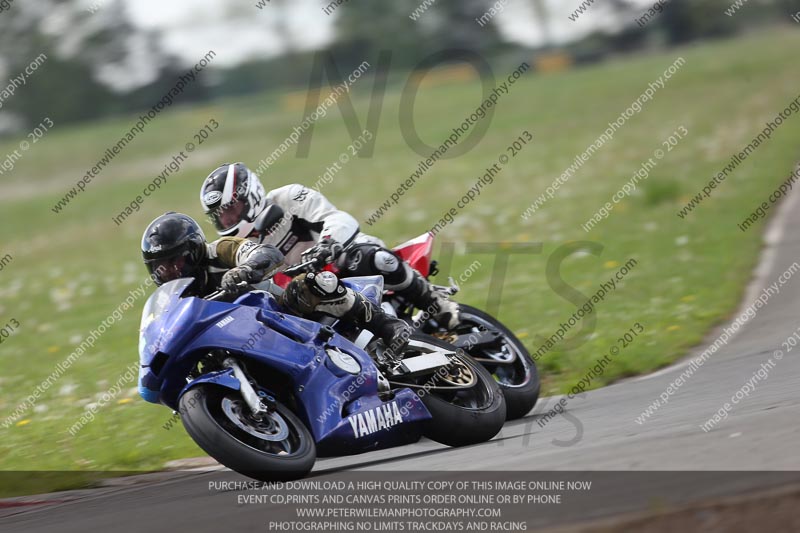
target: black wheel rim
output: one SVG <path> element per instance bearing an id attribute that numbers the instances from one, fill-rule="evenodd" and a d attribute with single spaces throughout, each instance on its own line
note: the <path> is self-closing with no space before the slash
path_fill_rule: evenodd
<path id="1" fill-rule="evenodd" d="M 472 374 L 476 379 L 476 384 L 468 389 L 459 389 L 450 394 L 447 390 L 441 391 L 437 389 L 435 393 L 440 398 L 445 399 L 451 404 L 470 410 L 481 410 L 491 405 L 494 400 L 494 392 L 489 384 L 485 380 L 480 379 L 480 375 L 474 365 L 461 356 L 457 356 L 456 360 L 451 373 L 456 377 L 452 382 L 457 384 L 470 377 L 465 374 Z M 447 376 L 440 381 L 448 382 L 451 381 Z"/>
<path id="2" fill-rule="evenodd" d="M 435 373 L 402 379 L 389 380 L 389 383 L 395 388 L 412 388 L 422 400 L 427 396 L 432 396 L 464 409 L 473 410 L 481 410 L 490 406 L 495 400 L 495 388 L 491 381 L 485 380 L 479 369 L 479 365 L 466 356 L 462 350 L 453 353 L 455 349 L 444 348 L 425 342 L 414 352 L 423 353 L 441 349 L 451 354 L 448 367 L 440 367 Z"/>
<path id="3" fill-rule="evenodd" d="M 469 410 L 481 410 L 490 406 L 494 401 L 495 392 L 492 386 L 483 379 L 473 363 L 459 354 L 453 362 L 447 375 L 443 376 L 435 375 L 432 382 L 435 387 L 430 389 L 427 393 L 451 404 Z M 470 380 L 475 384 L 468 388 L 463 388 L 463 383 Z M 452 389 L 447 388 L 452 384 Z"/>
<path id="4" fill-rule="evenodd" d="M 262 453 L 270 454 L 280 458 L 288 458 L 299 454 L 303 447 L 304 436 L 292 422 L 277 410 L 272 410 L 258 418 L 253 415 L 241 397 L 233 392 L 207 397 L 207 407 L 217 425 L 240 443 Z"/>
<path id="5" fill-rule="evenodd" d="M 520 388 L 526 386 L 531 381 L 531 364 L 526 354 L 521 351 L 505 332 L 495 326 L 493 322 L 473 314 L 466 310 L 461 310 L 460 315 L 461 321 L 454 331 L 449 332 L 461 336 L 465 336 L 482 331 L 489 331 L 499 334 L 502 339 L 502 346 L 498 348 L 492 348 L 476 346 L 466 352 L 478 360 L 494 377 L 496 381 L 506 388 Z M 492 364 L 495 360 L 498 364 Z"/>

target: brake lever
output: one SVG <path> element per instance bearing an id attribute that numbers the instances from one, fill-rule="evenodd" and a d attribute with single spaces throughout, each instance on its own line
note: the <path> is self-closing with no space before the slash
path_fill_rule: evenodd
<path id="1" fill-rule="evenodd" d="M 220 300 L 224 297 L 233 294 L 221 289 L 214 292 L 204 297 L 203 299 L 211 301 L 216 301 Z M 250 285 L 244 281 L 237 284 L 237 287 L 244 288 Z"/>
<path id="2" fill-rule="evenodd" d="M 203 299 L 210 301 L 215 301 L 219 300 L 223 297 L 229 293 L 223 290 L 219 290 L 205 296 Z"/>
<path id="3" fill-rule="evenodd" d="M 295 275 L 313 270 L 316 263 L 315 259 L 307 261 L 294 265 L 284 269 L 283 273 L 290 277 L 294 277 Z"/>

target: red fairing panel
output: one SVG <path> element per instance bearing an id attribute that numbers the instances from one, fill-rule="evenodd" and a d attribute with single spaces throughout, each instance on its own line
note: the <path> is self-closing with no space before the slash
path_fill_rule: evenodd
<path id="1" fill-rule="evenodd" d="M 393 249 L 401 258 L 407 262 L 416 270 L 426 277 L 429 275 L 434 236 L 429 232 L 414 239 L 408 241 Z"/>

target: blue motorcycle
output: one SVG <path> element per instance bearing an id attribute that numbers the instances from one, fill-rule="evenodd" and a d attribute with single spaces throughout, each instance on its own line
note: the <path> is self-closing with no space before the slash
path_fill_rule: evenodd
<path id="1" fill-rule="evenodd" d="M 230 303 L 222 300 L 226 293 L 218 292 L 203 298 L 185 295 L 193 279 L 175 279 L 158 288 L 145 304 L 141 326 L 139 392 L 146 401 L 163 404 L 179 413 L 184 427 L 197 444 L 220 463 L 247 476 L 266 481 L 292 480 L 306 476 L 318 457 L 355 454 L 416 442 L 423 436 L 452 447 L 487 441 L 499 432 L 507 416 L 504 397 L 492 375 L 462 351 L 438 339 L 414 335 L 403 353 L 396 356 L 368 331 L 350 328 L 333 320 L 316 322 L 288 314 L 276 297 L 282 289 L 268 281 Z M 347 285 L 379 305 L 384 285 L 381 277 L 343 279 Z"/>

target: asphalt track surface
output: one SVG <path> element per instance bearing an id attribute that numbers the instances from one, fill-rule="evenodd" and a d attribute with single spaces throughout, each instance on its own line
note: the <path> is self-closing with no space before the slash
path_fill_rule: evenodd
<path id="1" fill-rule="evenodd" d="M 324 480 L 377 472 L 381 479 L 428 479 L 450 475 L 469 476 L 484 471 L 504 471 L 509 478 L 529 470 L 528 479 L 548 477 L 547 471 L 601 471 L 592 474 L 601 488 L 567 506 L 553 506 L 517 515 L 533 526 L 550 526 L 645 509 L 656 499 L 666 506 L 721 496 L 746 493 L 799 481 L 800 405 L 797 388 L 800 371 L 800 346 L 776 361 L 775 352 L 800 326 L 800 271 L 729 342 L 717 352 L 643 425 L 634 421 L 685 369 L 686 360 L 656 373 L 585 393 L 567 403 L 568 416 L 558 416 L 542 428 L 537 424 L 542 412 L 554 406 L 558 399 L 545 397 L 527 418 L 507 423 L 501 434 L 489 443 L 453 450 L 428 441 L 408 446 L 356 456 L 318 460 L 312 479 Z M 0 530 L 29 532 L 160 531 L 177 527 L 184 531 L 264 531 L 269 509 L 262 506 L 239 506 L 228 493 L 208 490 L 209 481 L 246 479 L 220 467 L 202 470 L 167 473 L 96 489 L 39 497 L 36 505 L 0 505 Z M 766 235 L 762 261 L 741 307 L 749 305 L 758 293 L 800 258 L 798 193 L 794 193 L 781 207 Z M 767 377 L 731 410 L 729 417 L 707 433 L 699 427 L 715 414 L 771 357 L 776 364 Z M 707 336 L 708 344 L 719 336 L 721 327 Z M 706 347 L 705 343 L 691 354 L 695 357 Z"/>

